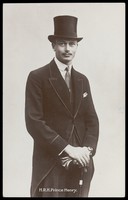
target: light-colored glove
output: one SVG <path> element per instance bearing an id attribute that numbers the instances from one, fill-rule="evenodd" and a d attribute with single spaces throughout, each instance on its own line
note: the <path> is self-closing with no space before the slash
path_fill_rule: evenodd
<path id="1" fill-rule="evenodd" d="M 69 165 L 73 160 L 68 156 L 60 158 L 61 160 L 61 162 L 62 166 L 66 168 L 67 169 L 69 169 Z"/>
<path id="2" fill-rule="evenodd" d="M 69 145 L 67 145 L 64 151 L 67 155 L 68 156 L 74 161 L 75 159 L 81 167 L 87 167 L 89 165 L 90 159 L 90 150 L 89 152 L 88 147 L 76 147 Z"/>

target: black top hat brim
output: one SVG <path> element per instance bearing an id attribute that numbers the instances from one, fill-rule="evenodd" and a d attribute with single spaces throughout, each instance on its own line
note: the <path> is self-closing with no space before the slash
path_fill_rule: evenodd
<path id="1" fill-rule="evenodd" d="M 54 42 L 58 39 L 72 39 L 77 40 L 78 43 L 80 41 L 84 38 L 82 37 L 72 37 L 64 35 L 63 36 L 57 35 L 50 35 L 49 34 L 48 39 L 50 42 Z"/>

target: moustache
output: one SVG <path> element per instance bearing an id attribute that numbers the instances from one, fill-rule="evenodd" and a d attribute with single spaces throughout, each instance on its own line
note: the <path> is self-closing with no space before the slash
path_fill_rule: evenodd
<path id="1" fill-rule="evenodd" d="M 69 56 L 73 54 L 70 53 L 63 53 L 64 56 Z"/>

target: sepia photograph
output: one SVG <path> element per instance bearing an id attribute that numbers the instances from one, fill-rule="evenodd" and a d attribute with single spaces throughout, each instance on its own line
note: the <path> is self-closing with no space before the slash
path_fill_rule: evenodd
<path id="1" fill-rule="evenodd" d="M 125 3 L 4 3 L 3 6 L 3 181 L 3 197 L 66 197 L 125 197 Z"/>

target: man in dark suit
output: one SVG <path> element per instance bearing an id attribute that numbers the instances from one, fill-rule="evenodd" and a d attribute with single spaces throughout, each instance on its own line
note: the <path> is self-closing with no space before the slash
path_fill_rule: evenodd
<path id="1" fill-rule="evenodd" d="M 26 126 L 28 131 L 34 140 L 34 145 L 32 169 L 31 197 L 88 197 L 89 190 L 94 171 L 93 158 L 95 154 L 99 135 L 99 124 L 97 115 L 93 103 L 88 79 L 82 74 L 76 71 L 73 67 L 72 61 L 75 55 L 78 45 L 78 43 L 82 38 L 77 37 L 77 18 L 72 16 L 58 16 L 54 18 L 54 24 L 55 28 L 54 35 L 49 35 L 48 38 L 52 45 L 53 49 L 55 52 L 55 58 L 47 65 L 33 71 L 29 74 L 26 86 L 26 99 L 25 108 Z"/>

